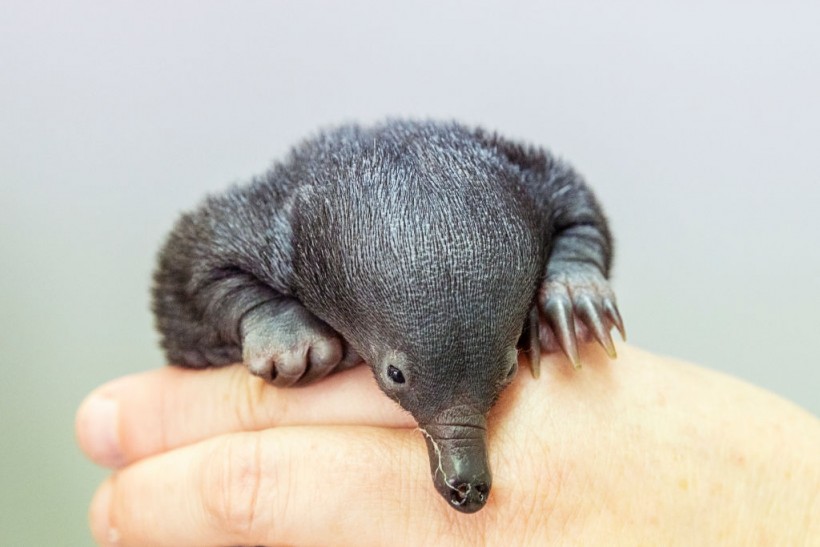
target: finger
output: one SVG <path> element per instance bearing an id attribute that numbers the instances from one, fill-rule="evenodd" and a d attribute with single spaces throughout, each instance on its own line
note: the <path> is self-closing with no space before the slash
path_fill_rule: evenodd
<path id="1" fill-rule="evenodd" d="M 394 543 L 397 533 L 408 544 L 421 544 L 433 538 L 457 538 L 466 543 L 480 542 L 484 523 L 496 509 L 493 500 L 467 523 L 441 499 L 430 484 L 429 463 L 418 433 L 406 430 L 345 426 L 286 427 L 255 433 L 239 433 L 213 439 L 138 462 L 122 470 L 102 486 L 95 497 L 90 514 L 93 536 L 103 544 L 115 539 L 117 545 L 195 546 L 224 545 L 384 545 Z"/>
<path id="2" fill-rule="evenodd" d="M 356 424 L 404 427 L 416 425 L 411 417 L 378 389 L 369 369 L 360 367 L 334 375 L 314 384 L 300 388 L 282 389 L 270 386 L 239 365 L 212 369 L 196 370 L 168 367 L 118 379 L 99 388 L 86 398 L 77 413 L 76 430 L 79 444 L 90 459 L 106 467 L 120 467 L 136 460 L 220 434 L 285 425 L 314 424 Z"/>

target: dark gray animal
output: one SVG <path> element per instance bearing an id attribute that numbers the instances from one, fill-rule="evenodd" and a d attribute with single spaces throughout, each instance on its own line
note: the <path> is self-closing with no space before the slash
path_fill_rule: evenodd
<path id="1" fill-rule="evenodd" d="M 199 209 L 180 218 L 160 254 L 153 295 L 158 328 L 170 363 L 191 367 L 221 366 L 243 360 L 251 372 L 280 387 L 306 384 L 366 360 L 381 388 L 414 416 L 425 435 L 435 487 L 458 511 L 475 512 L 486 503 L 491 485 L 486 446 L 486 414 L 517 370 L 517 343 L 529 345 L 533 373 L 537 376 L 540 350 L 563 350 L 576 367 L 579 363 L 577 336 L 593 336 L 614 357 L 610 328 L 624 329 L 608 280 L 612 254 L 611 237 L 601 209 L 583 180 L 565 163 L 540 150 L 453 123 L 391 121 L 371 128 L 350 125 L 320 134 L 296 147 L 288 158 L 251 183 L 208 198 Z"/>

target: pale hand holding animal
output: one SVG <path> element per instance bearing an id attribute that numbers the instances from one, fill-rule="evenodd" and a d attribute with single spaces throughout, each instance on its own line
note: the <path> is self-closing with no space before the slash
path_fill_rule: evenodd
<path id="1" fill-rule="evenodd" d="M 585 366 L 577 372 L 558 355 L 543 358 L 541 380 L 520 373 L 488 415 L 489 460 L 496 472 L 494 491 L 483 510 L 471 516 L 454 512 L 428 487 L 427 460 L 414 419 L 382 395 L 369 370 L 361 366 L 298 390 L 276 390 L 238 366 L 199 371 L 165 368 L 115 380 L 90 394 L 78 412 L 77 431 L 82 449 L 97 463 L 119 468 L 97 491 L 90 513 L 93 536 L 102 545 L 134 546 L 315 545 L 814 545 L 820 536 L 820 420 L 770 393 L 717 373 L 622 346 L 614 364 L 597 346 L 581 345 L 579 354 Z"/>

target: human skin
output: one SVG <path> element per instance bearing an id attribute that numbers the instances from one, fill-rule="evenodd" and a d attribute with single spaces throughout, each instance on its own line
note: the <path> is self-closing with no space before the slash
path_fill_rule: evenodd
<path id="1" fill-rule="evenodd" d="M 417 545 L 421 544 L 552 545 L 803 545 L 818 541 L 820 531 L 820 420 L 785 400 L 730 377 L 623 345 L 616 361 L 610 361 L 601 348 L 588 345 L 582 349 L 583 368 L 577 372 L 559 356 L 544 356 L 537 381 L 522 367 L 489 416 L 489 456 L 495 479 L 489 502 L 483 510 L 470 516 L 452 511 L 429 485 L 429 464 L 421 435 L 408 415 L 380 392 L 368 368 L 358 367 L 302 389 L 276 389 L 239 367 L 192 371 L 169 367 L 115 380 L 92 393 L 78 410 L 77 433 L 80 445 L 93 461 L 117 469 L 99 488 L 89 511 L 94 539 L 104 545 Z"/>

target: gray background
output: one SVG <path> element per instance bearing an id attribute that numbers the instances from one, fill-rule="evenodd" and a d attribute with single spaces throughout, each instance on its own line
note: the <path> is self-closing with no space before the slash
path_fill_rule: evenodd
<path id="1" fill-rule="evenodd" d="M 263 170 L 291 144 L 321 126 L 348 120 L 373 121 L 388 115 L 454 118 L 547 146 L 572 161 L 597 189 L 619 239 L 615 281 L 632 343 L 734 374 L 820 413 L 818 358 L 820 175 L 817 146 L 820 142 L 820 4 L 813 2 L 603 2 L 527 3 L 441 2 L 400 5 L 384 2 L 162 2 L 4 2 L 0 8 L 0 362 L 0 545 L 84 545 L 90 543 L 85 517 L 87 503 L 103 472 L 84 460 L 73 442 L 73 412 L 83 395 L 106 379 L 163 364 L 149 316 L 147 293 L 155 250 L 176 216 L 205 194 Z"/>

